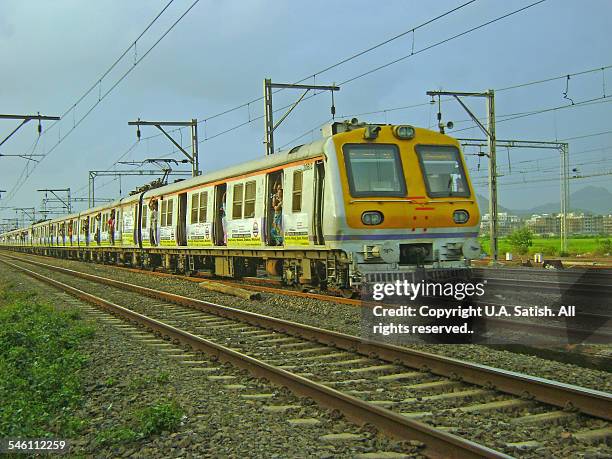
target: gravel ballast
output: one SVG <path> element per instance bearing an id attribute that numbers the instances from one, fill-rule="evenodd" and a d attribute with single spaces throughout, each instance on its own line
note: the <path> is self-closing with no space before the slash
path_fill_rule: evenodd
<path id="1" fill-rule="evenodd" d="M 407 457 L 419 457 L 419 445 L 394 442 L 379 436 L 369 428 L 361 428 L 349 423 L 336 413 L 318 407 L 307 399 L 297 398 L 285 390 L 262 382 L 239 370 L 210 361 L 205 356 L 195 355 L 170 344 L 145 344 L 146 335 L 133 327 L 118 326 L 118 321 L 69 296 L 15 271 L 0 262 L 0 275 L 20 289 L 36 291 L 46 301 L 58 308 L 78 308 L 84 310 L 83 315 L 97 330 L 85 353 L 89 361 L 83 374 L 84 400 L 79 415 L 86 420 L 81 437 L 72 441 L 72 454 L 101 457 L 351 457 L 378 451 L 402 452 Z M 164 430 L 141 439 L 122 439 L 138 413 L 164 402 L 171 402 L 181 409 L 180 423 L 175 429 Z M 354 434 L 349 440 L 340 441 L 324 436 L 341 433 Z M 287 411 L 269 411 L 270 405 L 292 407 Z M 185 365 L 185 356 L 191 360 L 203 360 L 203 365 Z M 194 369 L 221 367 L 213 373 Z M 155 337 L 150 333 L 147 341 Z"/>

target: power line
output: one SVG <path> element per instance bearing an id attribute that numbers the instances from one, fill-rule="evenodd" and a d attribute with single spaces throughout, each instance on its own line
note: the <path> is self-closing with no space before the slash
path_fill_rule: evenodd
<path id="1" fill-rule="evenodd" d="M 117 65 L 127 54 L 132 48 L 135 48 L 137 43 L 161 16 L 174 1 L 175 0 L 170 0 L 165 6 L 146 27 L 138 36 L 111 65 L 95 82 L 92 86 L 67 109 L 65 111 L 61 116 L 63 118 L 69 113 L 97 87 L 101 84 L 102 81 Z M 43 131 L 43 134 L 54 127 L 58 123 L 56 122 L 51 124 L 48 128 Z"/>
<path id="2" fill-rule="evenodd" d="M 175 27 L 191 10 L 200 0 L 195 0 L 187 9 L 148 49 L 141 57 L 137 59 L 129 69 L 105 92 L 100 94 L 97 101 L 93 105 L 79 120 L 74 122 L 73 126 L 67 133 L 60 137 L 56 143 L 44 154 L 40 161 L 41 162 L 59 146 L 68 135 L 70 135 L 108 95 L 135 69 L 139 63 L 146 58 L 149 54 Z M 11 190 L 7 199 L 10 201 L 36 168 L 36 164 L 31 170 L 26 172 L 21 182 L 18 181 Z M 168 3 L 161 13 L 170 5 Z M 152 25 L 150 24 L 147 29 Z M 162 14 L 160 13 L 158 17 Z"/>
<path id="3" fill-rule="evenodd" d="M 461 33 L 435 43 L 431 45 L 416 51 L 412 50 L 411 54 L 395 60 L 391 62 L 357 76 L 344 81 L 341 85 L 348 84 L 358 79 L 401 61 L 410 57 L 416 55 L 470 33 L 542 3 L 547 0 L 540 0 L 531 4 L 508 13 L 479 25 Z M 360 52 L 356 53 L 329 66 L 297 81 L 296 84 L 317 76 L 365 54 L 386 44 L 434 22 L 473 3 L 473 1 L 468 1 L 450 10 L 424 22 L 412 28 Z M 252 123 L 264 119 L 264 114 L 256 117 L 249 117 L 249 120 L 230 127 L 211 136 L 205 136 L 199 143 L 205 142 L 229 133 Z M 199 120 L 198 123 L 203 123 L 243 108 L 249 107 L 252 104 L 262 100 L 264 97 L 258 97 L 241 104 L 218 113 Z M 304 100 L 310 99 L 321 93 L 315 93 L 304 98 Z M 275 113 L 287 108 L 292 104 L 289 104 L 274 111 Z M 157 136 L 151 136 L 147 138 L 152 138 Z"/>
<path id="4" fill-rule="evenodd" d="M 366 49 L 358 52 L 296 81 L 292 84 L 298 84 L 321 75 L 329 71 L 379 48 L 398 39 L 415 32 L 420 29 L 457 11 L 477 1 L 475 0 L 470 0 L 466 2 L 431 18 L 420 24 L 393 36 Z M 251 105 L 264 99 L 261 95 L 248 101 L 206 117 L 199 120 L 198 124 L 210 121 L 238 110 L 249 107 Z M 145 137 L 141 140 L 153 139 L 163 134 L 156 134 L 151 136 Z M 249 120 L 250 122 L 258 120 L 263 118 L 263 115 Z M 236 126 L 236 128 L 249 124 L 249 121 Z M 274 94 L 283 90 L 283 89 L 274 90 Z M 214 138 L 227 132 L 223 132 L 211 138 Z M 172 131 L 182 130 L 181 128 Z"/>
<path id="5" fill-rule="evenodd" d="M 358 79 L 418 54 L 429 50 L 487 26 L 528 9 L 546 1 L 547 0 L 540 0 L 526 6 L 510 12 L 460 33 L 413 52 L 410 54 L 397 59 L 339 83 L 338 86 L 349 84 Z M 228 133 L 254 122 L 263 119 L 263 115 L 253 118 L 251 118 L 247 121 L 233 126 L 212 136 L 207 137 L 200 141 L 200 143 L 204 142 Z M 252 103 L 262 100 L 263 96 L 241 105 L 212 116 L 200 120 L 200 122 L 204 122 L 238 109 L 246 107 Z M 315 93 L 302 99 L 305 101 L 317 96 L 322 93 Z M 274 111 L 276 112 L 289 108 L 292 104 L 289 104 Z M 312 75 L 297 82 L 298 83 L 312 77 Z"/>
<path id="6" fill-rule="evenodd" d="M 536 110 L 513 115 L 500 115 L 501 119 L 496 120 L 497 123 L 501 123 L 513 120 L 545 113 L 553 111 L 561 110 L 570 108 L 581 107 L 603 103 L 612 102 L 612 97 L 608 96 L 604 96 L 573 103 L 575 104 L 569 104 Z M 476 128 L 476 124 L 468 127 L 459 129 L 454 129 L 453 133 L 461 132 Z"/>
<path id="7" fill-rule="evenodd" d="M 600 71 L 603 72 L 608 69 L 612 67 L 612 65 L 607 65 L 605 66 L 599 67 L 577 72 L 562 75 L 548 78 L 510 86 L 502 88 L 496 90 L 496 92 L 501 92 L 505 91 L 524 87 L 553 81 L 561 79 L 566 79 L 570 77 L 578 76 L 592 73 Z"/>
<path id="8" fill-rule="evenodd" d="M 378 71 L 421 53 L 456 39 L 492 24 L 545 2 L 547 0 L 540 0 L 491 20 L 445 39 L 439 41 L 420 50 L 411 52 L 411 54 L 406 55 L 374 68 L 361 74 L 339 83 L 340 86 L 347 84 L 370 74 Z"/>

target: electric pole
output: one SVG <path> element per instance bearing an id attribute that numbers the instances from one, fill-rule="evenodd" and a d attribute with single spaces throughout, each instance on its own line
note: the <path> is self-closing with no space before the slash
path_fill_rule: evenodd
<path id="1" fill-rule="evenodd" d="M 54 201 L 62 203 L 68 214 L 72 212 L 71 195 L 71 191 L 69 187 L 64 189 L 40 189 L 36 191 L 40 192 L 44 192 L 45 196 L 43 199 L 43 206 L 46 211 L 46 205 L 50 200 L 48 197 L 48 193 L 52 193 L 51 194 L 56 197 Z M 66 198 L 65 200 L 61 198 L 55 193 L 59 192 L 66 193 Z"/>
<path id="2" fill-rule="evenodd" d="M 440 106 L 440 97 L 446 95 L 454 97 L 458 102 L 487 137 L 487 144 L 489 151 L 489 165 L 488 169 L 489 177 L 489 205 L 490 227 L 490 241 L 491 263 L 496 265 L 498 261 L 498 218 L 497 179 L 496 150 L 495 115 L 494 90 L 490 89 L 488 91 L 482 92 L 428 91 L 426 94 L 432 97 L 437 96 Z M 487 126 L 486 128 L 459 97 L 483 97 L 487 98 Z M 444 133 L 443 125 L 441 122 L 441 112 L 439 111 L 438 116 L 440 132 Z"/>
<path id="3" fill-rule="evenodd" d="M 141 136 L 140 126 L 151 125 L 155 126 L 188 158 L 192 165 L 192 176 L 195 177 L 201 174 L 199 167 L 198 138 L 197 127 L 198 123 L 197 119 L 192 119 L 191 121 L 181 122 L 153 121 L 142 121 L 140 118 L 136 121 L 132 121 L 128 122 L 128 125 L 137 125 L 137 137 L 139 141 Z M 162 126 L 174 126 L 183 127 L 190 126 L 191 128 L 192 151 L 190 155 L 173 137 L 171 137 Z"/>
<path id="4" fill-rule="evenodd" d="M 567 239 L 568 235 L 567 220 L 567 214 L 569 210 L 569 203 L 570 199 L 569 188 L 569 144 L 565 142 L 546 141 L 514 140 L 512 139 L 496 140 L 496 146 L 503 148 L 542 149 L 552 149 L 560 151 L 560 195 L 561 199 L 560 212 L 560 248 L 561 252 L 567 252 Z M 483 147 L 488 145 L 488 140 L 469 138 L 458 138 L 463 147 L 470 146 Z"/>
<path id="5" fill-rule="evenodd" d="M 269 79 L 264 79 L 264 86 L 265 135 L 266 155 L 274 154 L 274 132 L 293 110 L 303 99 L 310 90 L 326 90 L 331 91 L 332 97 L 331 113 L 333 118 L 335 115 L 335 108 L 333 94 L 334 91 L 339 91 L 340 87 L 333 85 L 329 86 L 313 85 L 291 84 L 274 83 Z M 273 121 L 273 103 L 272 105 L 273 88 L 286 89 L 304 89 L 305 91 L 289 108 L 275 125 Z"/>

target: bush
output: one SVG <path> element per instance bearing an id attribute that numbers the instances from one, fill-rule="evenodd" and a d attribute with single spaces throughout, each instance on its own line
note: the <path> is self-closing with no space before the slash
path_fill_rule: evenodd
<path id="1" fill-rule="evenodd" d="M 529 251 L 529 247 L 531 247 L 533 243 L 533 234 L 527 227 L 523 227 L 514 231 L 508 238 L 508 241 L 513 250 L 517 252 L 521 255 L 526 255 Z"/>
<path id="2" fill-rule="evenodd" d="M 612 241 L 609 239 L 598 239 L 596 243 L 596 247 L 595 251 L 594 251 L 596 255 L 604 255 L 612 253 Z"/>

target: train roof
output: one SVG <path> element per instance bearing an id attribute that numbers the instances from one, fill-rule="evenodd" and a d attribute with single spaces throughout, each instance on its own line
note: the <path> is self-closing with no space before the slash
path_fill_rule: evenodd
<path id="1" fill-rule="evenodd" d="M 170 194 L 204 184 L 263 170 L 297 161 L 308 159 L 319 156 L 323 153 L 324 146 L 329 138 L 328 136 L 310 143 L 296 147 L 254 160 L 249 161 L 191 178 L 161 187 L 149 190 L 145 193 L 145 197 L 150 197 L 159 195 Z"/>

